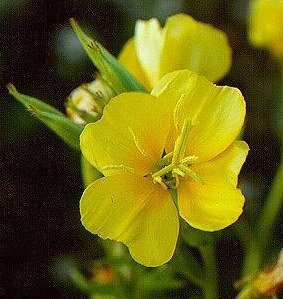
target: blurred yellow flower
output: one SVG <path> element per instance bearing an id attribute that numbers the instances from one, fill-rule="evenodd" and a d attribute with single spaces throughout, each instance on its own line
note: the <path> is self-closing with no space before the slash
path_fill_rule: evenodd
<path id="1" fill-rule="evenodd" d="M 245 299 L 262 298 L 275 298 L 282 292 L 283 288 L 283 251 L 281 250 L 275 265 L 269 265 L 265 266 L 262 270 L 253 276 L 245 278 L 237 283 L 236 286 L 245 283 L 246 285 L 242 290 L 237 298 Z"/>
<path id="2" fill-rule="evenodd" d="M 154 18 L 146 21 L 141 20 L 136 23 L 135 33 L 134 37 L 127 42 L 122 51 L 119 57 L 122 64 L 141 82 L 150 90 L 162 76 L 173 71 L 185 69 L 189 69 L 207 77 L 210 81 L 214 82 L 222 78 L 229 70 L 231 63 L 231 52 L 226 35 L 221 31 L 210 25 L 195 21 L 192 17 L 184 14 L 178 14 L 168 18 L 164 28 L 161 28 L 160 23 Z"/>
<path id="3" fill-rule="evenodd" d="M 237 186 L 237 177 L 248 151 L 248 147 L 244 141 L 234 141 L 241 129 L 245 115 L 245 102 L 239 90 L 231 87 L 219 87 L 209 82 L 206 78 L 188 70 L 182 70 L 165 75 L 153 89 L 151 95 L 133 92 L 121 94 L 112 99 L 104 111 L 102 118 L 95 123 L 87 124 L 81 136 L 81 147 L 84 157 L 105 176 L 92 183 L 83 194 L 80 207 L 83 225 L 91 232 L 100 236 L 122 242 L 127 245 L 133 258 L 138 262 L 147 266 L 157 266 L 166 263 L 172 256 L 176 245 L 179 228 L 178 210 L 181 217 L 194 227 L 203 230 L 212 231 L 221 229 L 236 221 L 242 211 L 244 198 Z M 177 190 L 178 200 L 174 203 L 171 194 L 173 189 Z"/>
<path id="4" fill-rule="evenodd" d="M 254 46 L 267 48 L 277 57 L 283 58 L 283 0 L 255 0 L 251 2 L 250 15 L 250 21 L 249 38 L 251 42 Z"/>
<path id="5" fill-rule="evenodd" d="M 257 294 L 261 296 L 276 296 L 283 288 L 283 252 L 282 250 L 278 257 L 277 264 L 272 267 L 268 267 L 259 273 L 254 279 L 252 285 L 252 290 Z"/>

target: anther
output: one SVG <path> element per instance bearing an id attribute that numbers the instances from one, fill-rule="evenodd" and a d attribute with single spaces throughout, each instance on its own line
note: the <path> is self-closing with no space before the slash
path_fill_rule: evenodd
<path id="1" fill-rule="evenodd" d="M 182 159 L 181 163 L 184 164 L 194 164 L 196 161 L 197 163 L 198 157 L 194 155 L 190 156 L 188 156 L 183 159 Z"/>
<path id="2" fill-rule="evenodd" d="M 153 182 L 156 183 L 160 184 L 161 187 L 166 190 L 168 189 L 166 185 L 163 181 L 161 177 L 159 176 L 153 178 Z"/>
<path id="3" fill-rule="evenodd" d="M 177 167 L 178 168 L 174 168 L 172 172 L 173 174 L 177 174 L 178 176 L 185 177 L 186 173 L 186 172 L 183 171 Z"/>

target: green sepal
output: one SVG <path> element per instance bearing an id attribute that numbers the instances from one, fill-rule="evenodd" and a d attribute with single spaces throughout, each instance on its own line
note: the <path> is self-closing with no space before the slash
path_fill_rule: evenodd
<path id="1" fill-rule="evenodd" d="M 147 89 L 131 74 L 124 68 L 116 58 L 112 55 L 98 42 L 94 40 L 84 33 L 78 24 L 75 19 L 71 18 L 70 22 L 74 30 L 84 49 L 88 55 L 91 60 L 98 69 L 102 75 L 104 75 L 108 83 L 114 91 L 118 94 L 129 91 L 147 92 Z"/>
<path id="2" fill-rule="evenodd" d="M 70 146 L 80 151 L 79 137 L 83 129 L 83 126 L 76 124 L 69 119 L 62 113 L 55 108 L 50 105 L 43 102 L 35 98 L 19 93 L 15 87 L 11 83 L 7 86 L 10 93 L 12 95 L 21 103 L 27 108 L 30 113 L 41 121 L 50 129 L 60 137 Z"/>
<path id="3" fill-rule="evenodd" d="M 104 175 L 95 168 L 82 156 L 81 159 L 81 170 L 83 182 L 85 188 L 89 186 L 91 183 L 100 178 Z"/>

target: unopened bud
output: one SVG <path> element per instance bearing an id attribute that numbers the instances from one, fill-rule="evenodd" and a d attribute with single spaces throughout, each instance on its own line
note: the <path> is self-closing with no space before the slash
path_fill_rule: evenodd
<path id="1" fill-rule="evenodd" d="M 74 122 L 82 125 L 86 125 L 87 123 L 94 122 L 101 118 L 102 114 L 104 108 L 111 98 L 115 95 L 111 88 L 99 77 L 90 83 L 83 84 L 74 90 L 70 95 L 66 103 L 66 112 L 69 118 L 73 120 Z"/>

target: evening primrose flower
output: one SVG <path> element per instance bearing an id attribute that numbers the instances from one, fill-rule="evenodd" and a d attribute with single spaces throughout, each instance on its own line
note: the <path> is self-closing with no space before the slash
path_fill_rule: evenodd
<path id="1" fill-rule="evenodd" d="M 181 217 L 193 227 L 207 231 L 213 231 L 221 229 L 236 221 L 242 211 L 244 198 L 237 186 L 237 178 L 248 151 L 248 147 L 244 141 L 234 141 L 241 129 L 245 115 L 245 103 L 239 90 L 231 87 L 219 87 L 209 82 L 206 78 L 188 70 L 184 70 L 167 74 L 159 81 L 150 94 L 130 92 L 121 94 L 111 100 L 105 109 L 102 118 L 95 123 L 86 125 L 81 136 L 81 149 L 86 159 L 105 176 L 92 183 L 84 192 L 81 199 L 80 207 L 83 225 L 91 232 L 105 239 L 109 238 L 126 244 L 133 258 L 138 262 L 147 266 L 157 266 L 166 263 L 172 256 L 176 245 L 179 229 L 178 210 Z M 177 202 L 172 201 L 171 192 L 176 189 L 178 197 Z"/>
<path id="2" fill-rule="evenodd" d="M 188 69 L 203 75 L 213 82 L 217 81 L 223 77 L 229 70 L 231 63 L 231 52 L 226 35 L 222 31 L 217 29 L 210 25 L 198 22 L 188 15 L 182 14 L 177 14 L 168 18 L 163 29 L 157 19 L 141 20 L 136 23 L 135 33 L 134 37 L 127 42 L 119 56 L 121 63 L 141 82 L 150 90 L 163 75 L 177 70 Z"/>
<path id="3" fill-rule="evenodd" d="M 283 59 L 283 0 L 255 0 L 251 2 L 250 17 L 249 39 L 254 46 L 267 48 L 276 56 Z"/>

